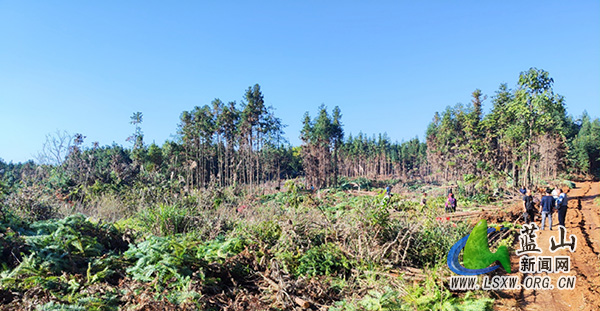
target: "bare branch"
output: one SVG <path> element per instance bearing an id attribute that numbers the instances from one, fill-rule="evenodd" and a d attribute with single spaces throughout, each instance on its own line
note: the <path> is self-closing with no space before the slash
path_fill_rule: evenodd
<path id="1" fill-rule="evenodd" d="M 46 135 L 46 140 L 43 145 L 42 150 L 35 156 L 37 161 L 39 164 L 56 165 L 61 165 L 64 161 L 70 149 L 73 139 L 71 135 L 66 131 L 55 130 L 57 131 Z"/>

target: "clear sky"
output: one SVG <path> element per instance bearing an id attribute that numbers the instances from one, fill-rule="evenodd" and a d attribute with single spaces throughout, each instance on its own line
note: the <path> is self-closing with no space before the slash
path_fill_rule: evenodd
<path id="1" fill-rule="evenodd" d="M 435 112 L 457 103 L 469 104 L 472 91 L 478 88 L 491 97 L 502 82 L 515 89 L 519 73 L 533 67 L 548 71 L 555 81 L 554 90 L 565 97 L 568 113 L 578 117 L 585 109 L 593 117 L 600 117 L 600 1 L 347 1 L 0 1 L 0 159 L 16 162 L 30 160 L 42 147 L 46 134 L 58 130 L 85 134 L 87 147 L 95 140 L 104 145 L 115 143 L 130 146 L 125 140 L 134 130 L 128 119 L 136 111 L 143 111 L 145 141 L 161 144 L 175 135 L 180 114 L 218 98 L 225 102 L 242 99 L 245 90 L 256 83 L 260 84 L 267 104 L 273 106 L 286 127 L 286 136 L 293 145 L 298 145 L 303 112 L 308 111 L 314 116 L 319 105 L 340 106 L 345 133 L 387 133 L 393 140 L 424 139 L 426 128 Z M 489 111 L 491 104 L 489 99 L 484 102 L 484 110 Z"/>

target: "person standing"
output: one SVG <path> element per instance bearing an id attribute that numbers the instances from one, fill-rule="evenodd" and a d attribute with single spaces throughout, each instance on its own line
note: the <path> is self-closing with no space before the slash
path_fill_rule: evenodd
<path id="1" fill-rule="evenodd" d="M 565 219 L 567 210 L 567 206 L 568 200 L 566 194 L 560 188 L 558 198 L 556 202 L 556 207 L 558 210 L 558 215 L 559 225 L 564 226 L 565 226 Z"/>
<path id="2" fill-rule="evenodd" d="M 557 199 L 558 201 L 558 197 L 561 191 L 559 187 L 557 186 L 559 185 L 555 185 L 554 189 L 553 189 L 551 194 L 555 201 L 555 203 Z"/>
<path id="3" fill-rule="evenodd" d="M 392 191 L 392 187 L 389 185 L 388 185 L 385 190 L 385 197 L 390 197 L 392 196 L 391 189 Z"/>
<path id="4" fill-rule="evenodd" d="M 544 230 L 546 219 L 547 217 L 549 220 L 549 226 L 551 231 L 552 229 L 552 213 L 555 206 L 555 202 L 554 198 L 550 195 L 552 191 L 549 189 L 546 190 L 546 195 L 543 196 L 541 200 L 541 214 L 542 216 L 541 229 Z"/>
<path id="5" fill-rule="evenodd" d="M 522 186 L 519 190 L 520 193 L 525 196 L 527 191 L 527 188 L 524 186 Z"/>
<path id="6" fill-rule="evenodd" d="M 427 193 L 425 192 L 422 193 L 421 201 L 420 203 L 422 207 L 425 207 L 427 203 Z"/>
<path id="7" fill-rule="evenodd" d="M 445 205 L 446 212 L 454 212 L 456 211 L 457 201 L 454 197 L 454 193 L 450 193 L 446 202 Z"/>
<path id="8" fill-rule="evenodd" d="M 534 222 L 535 213 L 534 200 L 532 195 L 531 190 L 528 189 L 523 197 L 523 211 L 524 223 Z"/>

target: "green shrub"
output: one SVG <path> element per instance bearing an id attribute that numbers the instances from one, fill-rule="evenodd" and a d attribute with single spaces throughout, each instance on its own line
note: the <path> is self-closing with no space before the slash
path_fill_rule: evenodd
<path id="1" fill-rule="evenodd" d="M 155 287 L 159 291 L 166 289 L 184 290 L 193 282 L 198 282 L 204 280 L 208 263 L 215 262 L 220 262 L 224 259 L 241 252 L 245 246 L 245 240 L 237 238 L 225 239 L 221 238 L 205 243 L 200 241 L 190 234 L 185 236 L 172 236 L 166 237 L 150 236 L 144 241 L 130 247 L 124 254 L 124 258 L 134 264 L 125 271 L 134 279 L 143 282 L 153 282 Z"/>
<path id="2" fill-rule="evenodd" d="M 149 236 L 145 241 L 131 246 L 124 254 L 124 258 L 135 263 L 132 267 L 127 268 L 126 272 L 135 280 L 146 282 L 155 282 L 155 286 L 157 290 L 162 290 L 166 288 L 171 288 L 179 290 L 186 288 L 191 280 L 192 276 L 200 279 L 204 279 L 203 267 L 207 266 L 205 260 L 197 256 L 199 243 L 185 238 Z"/>
<path id="3" fill-rule="evenodd" d="M 39 220 L 43 220 L 50 219 L 56 216 L 56 212 L 62 203 L 54 196 L 48 193 L 48 189 L 35 185 L 30 186 L 24 186 L 20 188 L 15 192 L 10 193 L 5 200 L 5 205 L 4 210 L 11 210 L 24 220 L 31 222 Z"/>
<path id="4" fill-rule="evenodd" d="M 391 203 L 393 207 L 397 210 L 402 211 L 406 211 L 410 210 L 419 211 L 422 209 L 420 202 L 413 201 L 407 200 L 399 200 L 395 203 L 392 199 Z"/>
<path id="5" fill-rule="evenodd" d="M 345 300 L 334 303 L 336 305 L 329 309 L 331 311 L 357 311 L 361 310 L 369 311 L 392 310 L 401 310 L 402 304 L 400 293 L 397 292 L 388 287 L 386 287 L 383 292 L 375 290 L 370 290 L 363 298 L 353 301 L 347 301 Z"/>
<path id="6" fill-rule="evenodd" d="M 36 311 L 85 311 L 89 310 L 84 306 L 78 305 L 69 305 L 57 303 L 53 301 L 50 302 L 36 307 Z"/>
<path id="7" fill-rule="evenodd" d="M 455 297 L 443 284 L 443 277 L 441 271 L 442 263 L 431 269 L 425 271 L 426 278 L 424 281 L 407 288 L 407 294 L 402 297 L 404 303 L 399 310 L 421 310 L 425 311 L 434 310 L 479 310 L 483 311 L 492 310 L 494 300 L 480 295 L 476 295 L 472 292 L 468 292 L 464 297 Z"/>
<path id="8" fill-rule="evenodd" d="M 4 270 L 0 275 L 0 284 L 4 289 L 9 288 L 14 291 L 23 291 L 34 288 L 39 288 L 62 300 L 73 302 L 87 295 L 80 292 L 89 285 L 100 282 L 105 282 L 114 277 L 121 268 L 121 263 L 118 254 L 124 249 L 126 244 L 122 239 L 122 235 L 111 224 L 94 224 L 87 220 L 83 215 L 77 214 L 58 220 L 39 221 L 34 223 L 18 237 L 25 243 L 24 253 L 28 253 L 15 268 L 11 268 L 3 262 Z M 49 309 L 67 309 L 72 307 L 67 305 L 56 305 L 48 304 L 39 308 Z M 82 305 L 87 310 L 99 310 L 88 303 Z M 102 304 L 110 300 L 108 297 L 98 298 Z"/>
<path id="9" fill-rule="evenodd" d="M 299 190 L 299 185 L 293 180 L 289 180 L 285 182 L 285 188 L 287 189 L 285 198 L 286 202 L 287 205 L 292 207 L 294 208 L 298 208 L 299 206 L 303 201 L 303 196 L 299 193 L 298 188 Z"/>
<path id="10" fill-rule="evenodd" d="M 386 198 L 383 192 L 378 195 L 369 201 L 363 201 L 361 209 L 363 213 L 361 216 L 361 220 L 366 228 L 371 228 L 373 233 L 377 233 L 385 231 L 389 228 L 391 219 L 390 218 L 390 211 L 387 209 L 390 204 L 390 198 Z"/>
<path id="11" fill-rule="evenodd" d="M 269 220 L 267 221 L 263 221 L 258 224 L 251 227 L 249 232 L 252 236 L 250 238 L 258 240 L 261 243 L 265 244 L 270 247 L 276 244 L 279 239 L 281 235 L 282 229 L 280 225 L 274 221 Z"/>
<path id="12" fill-rule="evenodd" d="M 339 176 L 341 177 L 338 177 L 338 183 L 337 188 L 344 191 L 346 190 L 350 190 L 352 189 L 352 185 L 350 181 L 347 177 L 343 176 Z"/>
<path id="13" fill-rule="evenodd" d="M 445 262 L 446 257 L 451 247 L 461 238 L 469 233 L 469 225 L 465 222 L 459 222 L 455 223 L 439 217 L 439 219 L 426 221 L 422 229 L 418 231 L 409 251 L 411 262 L 420 266 L 432 265 L 441 262 Z"/>
<path id="14" fill-rule="evenodd" d="M 438 196 L 428 199 L 427 204 L 429 206 L 436 209 L 443 209 L 445 205 L 446 199 L 447 201 L 447 196 Z M 462 202 L 458 202 L 459 205 Z"/>
<path id="15" fill-rule="evenodd" d="M 470 197 L 470 200 L 474 201 L 480 204 L 489 204 L 491 201 L 491 197 L 489 194 L 485 193 L 477 193 Z"/>
<path id="16" fill-rule="evenodd" d="M 25 219 L 20 216 L 13 210 L 8 208 L 3 208 L 0 204 L 0 233 L 5 234 L 9 228 L 13 232 L 17 232 L 21 233 L 29 230 L 29 222 Z"/>
<path id="17" fill-rule="evenodd" d="M 316 276 L 317 275 L 344 275 L 350 271 L 351 267 L 351 263 L 336 245 L 332 243 L 327 243 L 309 249 L 304 255 L 299 258 L 299 264 L 296 273 L 300 275 Z"/>
<path id="18" fill-rule="evenodd" d="M 157 235 L 164 236 L 187 232 L 190 222 L 188 216 L 189 211 L 185 208 L 178 204 L 160 204 L 153 208 L 143 210 L 137 214 L 142 223 L 146 228 L 150 228 L 151 232 Z"/>
<path id="19" fill-rule="evenodd" d="M 355 179 L 354 178 L 353 182 L 358 185 L 359 189 L 362 190 L 367 191 L 371 190 L 372 182 L 370 179 L 363 177 L 359 177 Z"/>

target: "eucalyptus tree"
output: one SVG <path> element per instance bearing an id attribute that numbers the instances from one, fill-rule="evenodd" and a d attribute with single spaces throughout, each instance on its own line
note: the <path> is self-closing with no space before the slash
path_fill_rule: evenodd
<path id="1" fill-rule="evenodd" d="M 552 86 L 553 80 L 546 71 L 533 68 L 520 74 L 516 90 L 511 90 L 503 83 L 492 99 L 492 111 L 484 116 L 481 109 L 484 98 L 480 90 L 473 91 L 471 104 L 465 108 L 460 105 L 449 107 L 442 113 L 434 115 L 434 121 L 429 125 L 427 133 L 428 159 L 435 170 L 445 169 L 444 178 L 446 180 L 460 178 L 460 173 L 469 174 L 476 177 L 500 172 L 511 179 L 515 183 L 532 184 L 533 178 L 541 179 L 555 176 L 563 164 L 569 127 L 566 116 L 563 97 L 554 93 Z"/>
<path id="2" fill-rule="evenodd" d="M 562 97 L 554 94 L 552 87 L 554 80 L 550 77 L 548 72 L 532 68 L 527 71 L 520 74 L 518 86 L 513 103 L 513 112 L 521 118 L 520 126 L 522 126 L 525 137 L 524 143 L 527 154 L 524 180 L 527 184 L 531 182 L 531 165 L 533 144 L 536 136 L 550 132 L 560 133 L 564 124 L 565 114 Z"/>
<path id="3" fill-rule="evenodd" d="M 483 118 L 483 125 L 484 137 L 490 153 L 488 160 L 493 164 L 492 169 L 504 175 L 510 175 L 509 171 L 512 171 L 512 178 L 515 182 L 518 180 L 517 155 L 516 148 L 523 137 L 516 128 L 511 128 L 517 121 L 515 115 L 509 112 L 507 108 L 514 99 L 514 94 L 505 83 L 500 85 L 496 93 L 492 98 L 492 111 Z"/>

